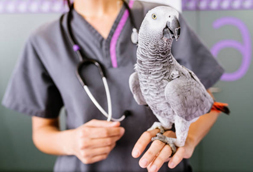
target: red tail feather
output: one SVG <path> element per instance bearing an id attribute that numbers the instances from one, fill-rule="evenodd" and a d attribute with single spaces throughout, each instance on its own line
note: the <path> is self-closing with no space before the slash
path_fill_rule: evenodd
<path id="1" fill-rule="evenodd" d="M 224 112 L 222 113 L 229 114 L 230 112 L 230 111 L 228 107 L 227 108 L 228 104 L 219 102 L 214 102 L 213 107 L 212 105 L 211 111 Z"/>

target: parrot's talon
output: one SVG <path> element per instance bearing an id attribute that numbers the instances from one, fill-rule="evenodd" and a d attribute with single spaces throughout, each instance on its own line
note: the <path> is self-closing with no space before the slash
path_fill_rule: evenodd
<path id="1" fill-rule="evenodd" d="M 148 129 L 148 131 L 154 130 L 155 129 L 159 129 L 160 130 L 159 133 L 163 134 L 166 130 L 164 128 L 161 124 L 160 122 L 154 122 L 154 123 L 151 128 Z"/>
<path id="2" fill-rule="evenodd" d="M 157 133 L 156 137 L 154 137 L 153 136 L 152 141 L 158 140 L 170 146 L 172 151 L 172 153 L 170 157 L 172 157 L 176 152 L 177 148 L 174 143 L 175 138 L 171 138 L 167 137 L 160 133 Z"/>

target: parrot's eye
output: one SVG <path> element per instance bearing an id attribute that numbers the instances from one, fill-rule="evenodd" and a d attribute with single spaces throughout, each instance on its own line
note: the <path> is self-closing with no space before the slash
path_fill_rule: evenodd
<path id="1" fill-rule="evenodd" d="M 152 19 L 156 20 L 157 19 L 157 15 L 156 14 L 152 14 Z"/>

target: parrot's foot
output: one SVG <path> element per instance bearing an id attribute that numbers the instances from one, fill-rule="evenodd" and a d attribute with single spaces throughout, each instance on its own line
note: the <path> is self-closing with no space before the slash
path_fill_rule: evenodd
<path id="1" fill-rule="evenodd" d="M 177 149 L 174 143 L 176 142 L 176 139 L 174 138 L 167 137 L 160 133 L 157 133 L 156 137 L 154 137 L 153 136 L 152 141 L 156 140 L 160 140 L 160 141 L 165 143 L 169 145 L 171 147 L 172 151 L 171 157 L 174 155 Z"/>
<path id="2" fill-rule="evenodd" d="M 154 122 L 152 126 L 150 126 L 152 127 L 147 130 L 150 131 L 155 129 L 159 129 L 161 131 L 159 132 L 163 134 L 166 130 L 165 129 L 160 122 Z"/>

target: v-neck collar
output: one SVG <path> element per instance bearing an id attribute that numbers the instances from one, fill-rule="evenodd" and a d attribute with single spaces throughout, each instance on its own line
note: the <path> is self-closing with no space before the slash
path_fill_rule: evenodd
<path id="1" fill-rule="evenodd" d="M 106 39 L 91 25 L 78 13 L 73 8 L 72 12 L 72 16 L 71 25 L 73 29 L 73 33 L 76 37 L 78 45 L 79 43 L 80 45 L 82 50 L 87 51 L 88 48 L 92 48 L 89 46 L 95 46 L 98 48 L 93 56 L 94 59 L 99 59 L 101 63 L 102 61 L 108 68 L 110 67 L 117 68 L 118 66 L 118 61 L 120 57 L 119 56 L 120 52 L 117 51 L 116 47 L 118 40 L 119 37 L 125 24 L 128 19 L 129 14 L 127 8 L 123 4 L 121 8 L 121 9 L 114 22 Z M 129 0 L 129 7 L 132 8 L 134 1 L 135 0 Z M 82 44 L 86 46 L 86 48 L 82 48 Z M 89 53 L 86 54 L 89 55 Z"/>
<path id="2" fill-rule="evenodd" d="M 123 15 L 125 8 L 123 4 L 115 20 L 114 21 L 109 33 L 107 37 L 108 38 L 104 38 L 90 23 L 74 9 L 73 10 L 74 21 L 75 23 L 75 18 L 76 18 L 78 22 L 83 21 L 84 24 L 89 31 L 96 36 L 97 40 L 105 42 L 110 42 L 111 39 L 116 29 L 118 24 L 119 24 L 119 22 Z"/>

